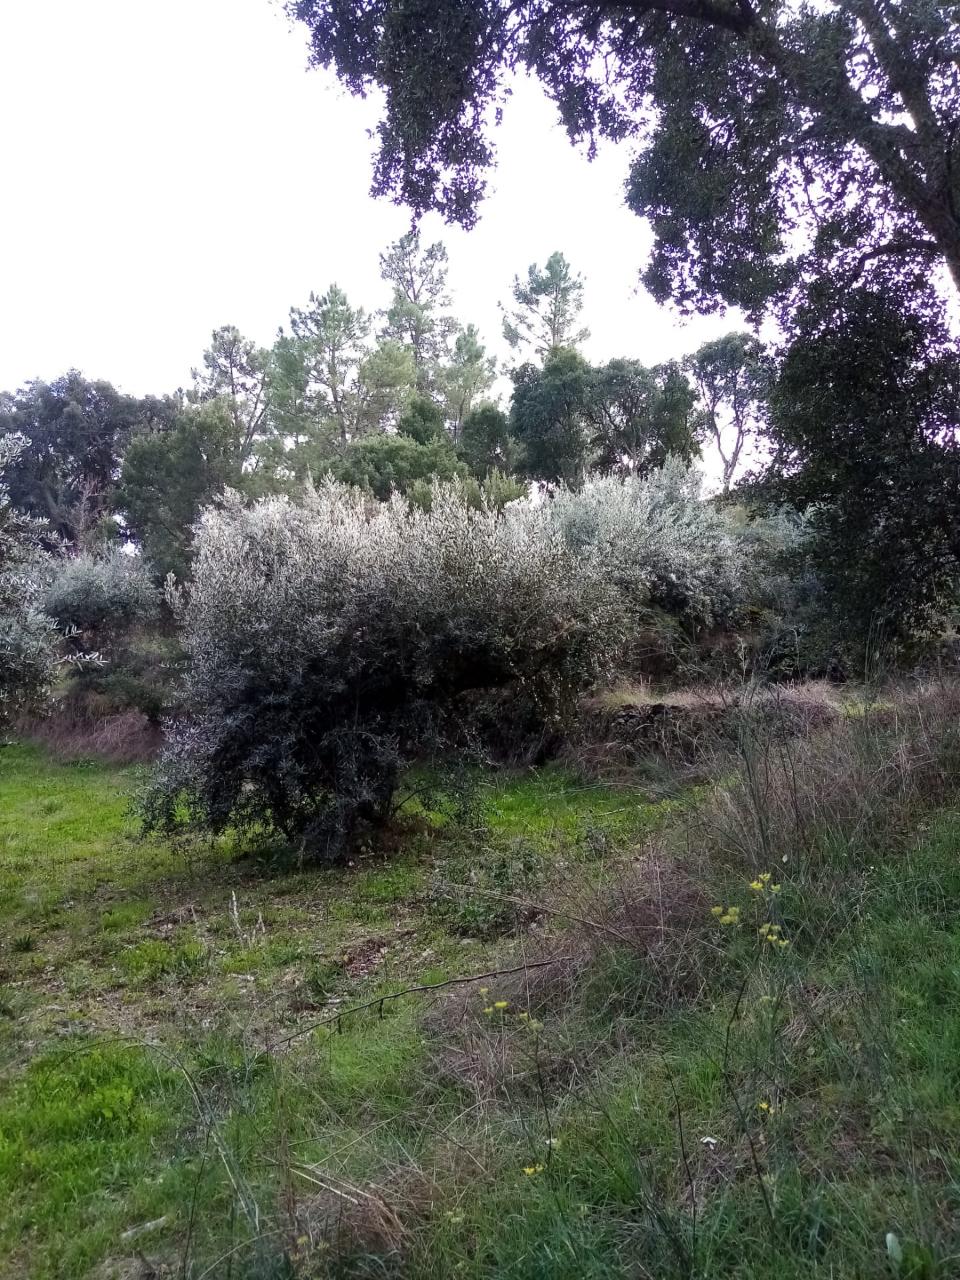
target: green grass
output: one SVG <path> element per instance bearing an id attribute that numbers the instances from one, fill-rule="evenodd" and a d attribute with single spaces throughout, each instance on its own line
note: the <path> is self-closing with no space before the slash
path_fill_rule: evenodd
<path id="1" fill-rule="evenodd" d="M 577 780 L 561 767 L 549 766 L 503 780 L 495 779 L 483 786 L 485 817 L 491 829 L 500 836 L 526 839 L 543 849 L 561 842 L 581 846 L 593 836 L 601 833 L 609 838 L 620 841 L 638 838 L 678 807 L 675 801 L 648 802 L 642 793 L 610 788 Z"/>
<path id="2" fill-rule="evenodd" d="M 0 1187 L 3 1191 L 3 1208 L 0 1214 L 0 1246 L 7 1257 L 8 1274 L 45 1276 L 80 1275 L 114 1246 L 123 1229 L 143 1212 L 155 1218 L 175 1210 L 181 1186 L 164 1159 L 172 1154 L 173 1129 L 184 1105 L 184 1087 L 174 1071 L 144 1048 L 102 1041 L 49 1051 L 35 1058 L 24 1073 L 6 1089 L 0 1117 Z"/>
<path id="3" fill-rule="evenodd" d="M 619 1021 L 619 1034 L 634 1051 L 617 1055 L 592 1072 L 583 1091 L 543 1090 L 539 1117 L 522 1094 L 502 1108 L 495 1139 L 496 1172 L 480 1195 L 463 1196 L 455 1212 L 458 1230 L 424 1235 L 423 1274 L 558 1278 L 620 1276 L 640 1257 L 648 1275 L 716 1277 L 951 1277 L 960 1271 L 960 935 L 955 905 L 960 901 L 960 817 L 945 814 L 914 849 L 875 867 L 870 887 L 831 885 L 848 925 L 822 949 L 811 937 L 775 954 L 756 950 L 747 884 L 739 886 L 745 914 L 742 929 L 717 930 L 729 958 L 725 980 L 712 999 L 665 1016 L 641 1010 Z M 611 1032 L 608 1006 L 598 1015 L 587 998 L 564 1016 L 576 1029 L 546 1019 L 531 1056 L 541 1058 L 548 1078 L 555 1038 L 562 1053 Z M 509 1014 L 488 1033 L 508 1042 L 525 1033 Z M 793 889 L 792 917 L 804 919 L 802 897 L 818 891 L 806 884 Z M 549 1114 L 553 1145 L 548 1145 L 544 1114 Z"/>
<path id="4" fill-rule="evenodd" d="M 608 1280 L 630 1274 L 668 1280 L 947 1279 L 960 1271 L 960 817 L 946 810 L 929 816 L 922 831 L 865 853 L 853 835 L 833 831 L 826 854 L 762 901 L 734 865 L 704 866 L 703 904 L 660 958 L 624 945 L 615 932 L 591 934 L 575 985 L 529 989 L 515 978 L 390 1000 L 402 988 L 511 964 L 519 952 L 564 945 L 567 923 L 505 909 L 497 897 L 547 898 L 572 881 L 600 901 L 630 870 L 637 843 L 669 821 L 686 851 L 684 801 L 649 805 L 639 793 L 581 784 L 559 768 L 483 779 L 480 828 L 412 826 L 387 860 L 373 851 L 336 870 L 267 863 L 224 841 L 208 846 L 140 842 L 128 813 L 135 774 L 103 765 L 60 765 L 29 749 L 3 748 L 0 763 L 0 1276 L 60 1280 L 137 1274 L 140 1255 L 161 1273 L 193 1277 L 465 1277 L 475 1280 Z M 712 901 L 741 907 L 740 925 L 722 926 L 708 912 Z M 755 931 L 775 918 L 791 946 L 765 947 Z"/>
<path id="5" fill-rule="evenodd" d="M 464 853 L 446 837 L 411 831 L 406 848 L 386 861 L 373 852 L 351 867 L 328 870 L 266 864 L 223 840 L 204 846 L 141 840 L 130 812 L 137 772 L 97 763 L 61 764 L 28 747 L 5 747 L 0 757 L 0 1036 L 6 1081 L 0 1168 L 0 1233 L 8 1275 L 82 1276 L 99 1257 L 124 1260 L 144 1223 L 163 1221 L 148 1233 L 150 1246 L 167 1262 L 181 1248 L 194 1195 L 202 1218 L 189 1228 L 191 1251 L 213 1257 L 227 1230 L 233 1244 L 254 1230 L 242 1203 L 248 1194 L 274 1209 L 279 1193 L 276 1175 L 261 1167 L 264 1133 L 282 1129 L 296 1097 L 298 1159 L 325 1160 L 347 1142 L 356 1173 L 378 1166 L 396 1142 L 422 1144 L 422 1127 L 394 1134 L 423 1084 L 425 1043 L 411 1001 L 312 1035 L 275 1059 L 263 1049 L 273 1041 L 370 993 L 388 993 L 412 982 L 437 980 L 494 963 L 495 942 L 448 926 L 431 906 L 429 884 L 444 868 L 462 871 Z M 504 851 L 526 837 L 537 845 L 537 868 L 545 872 L 591 825 L 627 832 L 626 806 L 640 812 L 641 802 L 552 773 L 497 780 L 485 786 L 484 815 Z M 210 1132 L 229 1134 L 235 1168 L 210 1151 Z M 357 1121 L 389 1122 L 372 1154 Z M 252 1244 L 239 1250 L 262 1268 L 271 1251 Z"/>

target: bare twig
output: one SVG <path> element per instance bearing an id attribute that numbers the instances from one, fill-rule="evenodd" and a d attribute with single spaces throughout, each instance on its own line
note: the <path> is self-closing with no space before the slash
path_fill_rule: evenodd
<path id="1" fill-rule="evenodd" d="M 285 1044 L 322 1026 L 340 1022 L 346 1016 L 379 1006 L 381 1010 L 386 1002 L 398 999 L 406 995 L 427 992 L 504 976 L 570 961 L 574 957 L 566 955 L 539 961 L 528 961 L 521 965 L 453 978 L 435 983 L 414 985 L 339 1011 L 309 1024 L 274 1042 L 273 1047 Z"/>

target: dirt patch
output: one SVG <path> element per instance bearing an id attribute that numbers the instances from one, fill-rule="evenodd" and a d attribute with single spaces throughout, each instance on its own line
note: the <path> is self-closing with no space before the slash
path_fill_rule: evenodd
<path id="1" fill-rule="evenodd" d="M 365 977 L 380 967 L 391 950 L 391 943 L 388 939 L 372 937 L 362 940 L 346 951 L 344 959 L 344 970 L 349 977 L 356 978 Z"/>

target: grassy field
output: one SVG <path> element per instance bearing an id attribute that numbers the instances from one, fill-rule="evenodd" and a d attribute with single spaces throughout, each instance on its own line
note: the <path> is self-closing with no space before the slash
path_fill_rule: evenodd
<path id="1" fill-rule="evenodd" d="M 548 1280 L 611 1277 L 952 1277 L 960 1270 L 960 820 L 952 810 L 953 743 L 851 717 L 827 747 L 724 761 L 721 784 L 657 802 L 640 791 L 585 783 L 560 769 L 485 777 L 470 821 L 410 811 L 386 844 L 337 869 L 300 868 L 278 849 L 140 841 L 129 811 L 136 775 L 101 763 L 62 764 L 24 746 L 0 750 L 0 1274 L 4 1277 L 476 1277 Z"/>

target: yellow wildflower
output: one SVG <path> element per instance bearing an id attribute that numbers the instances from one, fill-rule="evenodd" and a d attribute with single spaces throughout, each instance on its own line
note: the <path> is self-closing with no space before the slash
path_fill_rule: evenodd
<path id="1" fill-rule="evenodd" d="M 740 923 L 740 908 L 737 906 L 729 906 L 726 910 L 719 918 L 720 925 L 736 925 Z"/>
<path id="2" fill-rule="evenodd" d="M 718 905 L 711 908 L 711 913 L 713 916 L 718 918 L 724 914 L 724 909 L 722 905 Z"/>
<path id="3" fill-rule="evenodd" d="M 769 872 L 759 873 L 756 879 L 749 883 L 749 888 L 756 893 L 763 893 L 768 892 L 772 894 L 778 893 L 781 888 L 780 884 L 771 883 L 773 874 Z"/>
<path id="4" fill-rule="evenodd" d="M 508 1008 L 509 1002 L 507 1001 L 502 1000 L 494 1002 L 493 1008 L 497 1010 L 503 1010 Z"/>
<path id="5" fill-rule="evenodd" d="M 765 1100 L 760 1100 L 757 1105 L 759 1111 L 763 1113 L 770 1113 L 771 1109 L 771 1106 L 769 1102 Z"/>
<path id="6" fill-rule="evenodd" d="M 488 1006 L 483 1009 L 483 1013 L 486 1015 L 492 1015 L 493 1011 L 493 1006 Z"/>
<path id="7" fill-rule="evenodd" d="M 478 992 L 480 996 L 486 997 L 489 993 L 489 987 L 483 986 L 478 988 Z"/>
<path id="8" fill-rule="evenodd" d="M 545 1166 L 541 1163 L 536 1164 L 523 1167 L 523 1173 L 528 1176 L 534 1176 L 542 1172 L 543 1172 Z"/>

